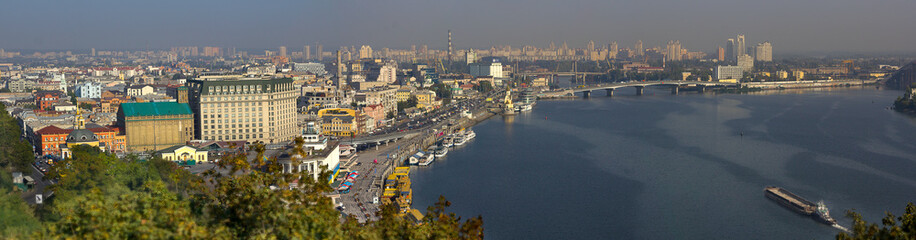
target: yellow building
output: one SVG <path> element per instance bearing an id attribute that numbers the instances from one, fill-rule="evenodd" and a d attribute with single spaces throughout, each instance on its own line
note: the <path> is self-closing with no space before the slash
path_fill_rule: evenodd
<path id="1" fill-rule="evenodd" d="M 166 148 L 157 152 L 164 160 L 173 161 L 177 161 L 183 164 L 196 163 L 209 162 L 208 155 L 208 151 L 185 145 L 180 145 Z"/>
<path id="2" fill-rule="evenodd" d="M 172 146 L 185 144 L 189 141 L 193 139 L 195 129 L 194 116 L 188 104 L 184 103 L 168 102 L 147 102 L 145 103 L 122 103 L 118 113 L 118 121 L 125 130 L 128 151 L 136 151 L 161 150 Z"/>
<path id="3" fill-rule="evenodd" d="M 805 75 L 805 72 L 800 70 L 795 70 L 797 71 L 793 71 L 793 76 L 794 76 L 796 81 L 800 81 L 804 79 Z"/>
<path id="4" fill-rule="evenodd" d="M 322 122 L 321 123 L 322 134 L 327 135 L 332 135 L 340 137 L 345 136 L 354 136 L 358 134 L 359 130 L 356 110 L 343 108 L 330 108 L 326 109 L 322 109 L 317 113 Z"/>
<path id="5" fill-rule="evenodd" d="M 61 145 L 60 149 L 62 158 L 66 159 L 72 157 L 72 148 L 79 145 L 87 145 L 98 148 L 103 151 L 105 151 L 105 146 L 100 147 L 100 142 L 98 136 L 93 132 L 91 130 L 85 129 L 85 121 L 78 109 L 75 116 L 77 116 L 74 122 L 74 130 L 69 133 L 66 138 L 65 143 Z"/>
<path id="6" fill-rule="evenodd" d="M 71 149 L 78 145 L 88 145 L 94 147 L 99 147 L 100 143 L 97 136 L 91 131 L 87 129 L 75 129 L 67 136 L 65 145 L 61 146 L 61 157 L 65 159 L 72 157 Z M 102 149 L 104 152 L 104 148 L 99 148 Z"/>
<path id="7" fill-rule="evenodd" d="M 776 76 L 780 79 L 785 79 L 789 76 L 787 71 L 780 70 L 776 72 Z"/>
<path id="8" fill-rule="evenodd" d="M 423 91 L 419 91 L 414 95 L 417 97 L 418 103 L 418 108 L 424 108 L 429 109 L 434 108 L 439 105 L 437 99 L 436 101 L 436 97 L 437 97 L 435 92 L 430 90 L 427 90 Z"/>
<path id="9" fill-rule="evenodd" d="M 401 90 L 397 90 L 396 95 L 397 102 L 406 102 L 409 98 L 411 95 L 412 91 L 409 89 L 399 89 Z"/>

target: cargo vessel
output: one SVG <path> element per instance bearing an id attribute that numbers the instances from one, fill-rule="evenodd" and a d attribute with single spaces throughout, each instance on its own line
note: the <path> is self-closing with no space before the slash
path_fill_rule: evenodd
<path id="1" fill-rule="evenodd" d="M 825 204 L 821 201 L 816 204 L 801 197 L 787 190 L 778 187 L 770 186 L 764 189 L 765 196 L 790 209 L 800 214 L 810 216 L 821 222 L 832 226 L 837 225 L 836 220 L 829 216 L 829 211 Z"/>

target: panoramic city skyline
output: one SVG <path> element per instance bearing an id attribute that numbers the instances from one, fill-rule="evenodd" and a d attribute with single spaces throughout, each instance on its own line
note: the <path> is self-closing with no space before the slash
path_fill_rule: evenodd
<path id="1" fill-rule="evenodd" d="M 772 42 L 776 53 L 834 52 L 903 53 L 916 51 L 916 47 L 908 42 L 916 36 L 916 32 L 906 31 L 908 23 L 916 22 L 916 17 L 907 11 L 916 8 L 916 1 L 807 1 L 798 3 L 787 1 L 734 2 L 715 0 L 701 3 L 664 0 L 615 2 L 587 1 L 568 3 L 549 1 L 428 1 L 399 0 L 382 2 L 299 2 L 287 1 L 268 4 L 257 2 L 240 2 L 226 3 L 213 1 L 145 3 L 110 1 L 68 2 L 9 2 L 0 12 L 0 48 L 32 50 L 81 49 L 163 49 L 176 46 L 213 46 L 257 49 L 320 44 L 331 50 L 339 46 L 363 45 L 405 49 L 413 45 L 428 45 L 432 49 L 446 49 L 447 30 L 452 30 L 455 49 L 480 48 L 502 45 L 547 47 L 550 42 L 568 42 L 570 47 L 581 48 L 589 41 L 605 44 L 615 41 L 622 46 L 631 46 L 640 39 L 647 47 L 662 46 L 674 39 L 692 51 L 711 52 L 737 34 L 747 35 L 748 46 L 765 41 Z"/>

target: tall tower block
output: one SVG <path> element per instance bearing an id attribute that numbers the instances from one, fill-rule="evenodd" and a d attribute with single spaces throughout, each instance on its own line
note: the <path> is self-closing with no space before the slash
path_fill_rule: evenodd
<path id="1" fill-rule="evenodd" d="M 448 62 L 451 63 L 452 59 L 453 50 L 452 45 L 452 39 L 451 35 L 452 35 L 450 30 L 448 30 L 448 55 L 447 53 L 448 58 Z"/>

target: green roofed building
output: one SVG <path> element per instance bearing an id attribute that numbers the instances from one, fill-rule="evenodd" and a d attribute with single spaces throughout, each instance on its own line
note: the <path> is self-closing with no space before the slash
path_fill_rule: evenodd
<path id="1" fill-rule="evenodd" d="M 122 103 L 118 112 L 118 123 L 125 132 L 128 151 L 146 151 L 151 150 L 156 151 L 168 148 L 173 146 L 185 144 L 193 138 L 194 134 L 194 115 L 187 103 L 165 102 L 146 102 L 144 103 Z"/>

